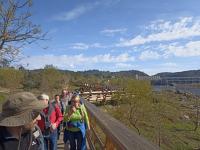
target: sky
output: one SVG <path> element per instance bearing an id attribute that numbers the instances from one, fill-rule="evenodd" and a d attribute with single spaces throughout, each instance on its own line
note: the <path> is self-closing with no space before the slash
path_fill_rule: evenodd
<path id="1" fill-rule="evenodd" d="M 137 70 L 142 71 L 150 75 L 153 75 L 160 72 L 175 72 L 187 70 L 195 70 L 200 69 L 199 65 L 200 57 L 200 0 L 33 0 L 32 15 L 31 21 L 36 24 L 40 25 L 43 32 L 47 32 L 47 39 L 30 45 L 26 45 L 22 50 L 23 59 L 19 62 L 28 69 L 35 69 L 42 68 L 46 65 L 53 65 L 60 69 L 80 71 L 95 69 L 106 71 Z"/>

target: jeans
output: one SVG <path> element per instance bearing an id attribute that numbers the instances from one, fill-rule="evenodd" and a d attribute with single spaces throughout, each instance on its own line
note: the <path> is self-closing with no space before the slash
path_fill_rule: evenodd
<path id="1" fill-rule="evenodd" d="M 65 144 L 68 140 L 69 142 L 69 130 L 65 129 L 64 131 L 63 140 Z"/>
<path id="2" fill-rule="evenodd" d="M 50 135 L 50 137 L 44 137 L 44 142 L 45 150 L 57 150 L 57 129 L 53 131 Z"/>
<path id="3" fill-rule="evenodd" d="M 62 124 L 61 122 L 57 128 L 57 140 L 59 140 L 61 129 L 62 131 Z"/>
<path id="4" fill-rule="evenodd" d="M 69 136 L 70 146 L 70 150 L 81 150 L 81 149 L 83 138 L 81 131 L 73 132 L 69 131 Z M 77 144 L 76 146 L 76 142 L 77 140 Z"/>

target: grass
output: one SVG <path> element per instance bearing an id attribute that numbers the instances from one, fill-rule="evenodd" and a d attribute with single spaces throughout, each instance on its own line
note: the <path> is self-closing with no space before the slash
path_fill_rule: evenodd
<path id="1" fill-rule="evenodd" d="M 2 104 L 5 100 L 7 96 L 7 94 L 5 93 L 1 93 L 0 91 L 0 113 L 2 109 Z"/>
<path id="2" fill-rule="evenodd" d="M 144 115 L 138 115 L 139 119 L 137 126 L 139 127 L 142 136 L 149 140 L 157 145 L 160 140 L 160 145 L 161 149 L 166 150 L 189 150 L 197 148 L 200 148 L 200 127 L 194 132 L 195 124 L 194 124 L 196 113 L 194 106 L 197 103 L 193 96 L 186 96 L 182 94 L 176 94 L 172 92 L 162 92 L 162 99 L 163 100 L 159 99 L 159 104 L 153 104 L 148 106 L 153 108 L 151 109 L 139 109 L 144 111 Z M 102 109 L 110 114 L 114 117 L 122 122 L 127 126 L 135 131 L 137 130 L 133 127 L 132 127 L 127 118 L 123 117 L 128 113 L 129 104 L 123 104 L 119 106 L 103 106 Z M 185 115 L 189 116 L 189 119 L 184 118 Z"/>

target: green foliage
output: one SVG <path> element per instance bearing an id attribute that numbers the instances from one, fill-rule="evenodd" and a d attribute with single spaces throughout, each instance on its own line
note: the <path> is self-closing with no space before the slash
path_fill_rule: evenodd
<path id="1" fill-rule="evenodd" d="M 1 68 L 0 71 L 0 86 L 11 89 L 11 90 L 14 89 L 21 88 L 22 86 L 23 81 L 24 79 L 24 75 L 22 71 L 11 68 Z"/>
<path id="2" fill-rule="evenodd" d="M 41 90 L 46 92 L 55 90 L 59 90 L 63 88 L 63 86 L 66 86 L 68 82 L 67 76 L 62 73 L 60 73 L 57 69 L 53 68 L 48 68 L 43 70 L 42 70 L 40 74 L 40 79 L 41 77 L 40 84 L 40 88 Z"/>
<path id="3" fill-rule="evenodd" d="M 2 108 L 2 103 L 6 100 L 7 94 L 3 93 L 0 92 L 0 113 Z"/>
<path id="4" fill-rule="evenodd" d="M 187 97 L 180 94 L 176 94 L 172 92 L 164 92 L 158 93 L 150 92 L 147 94 L 149 90 L 148 83 L 140 84 L 136 82 L 131 84 L 136 86 L 139 88 L 135 90 L 132 86 L 132 91 L 136 92 L 135 97 L 121 94 L 120 95 L 124 101 L 124 102 L 119 105 L 112 108 L 106 107 L 107 111 L 113 116 L 117 119 L 121 121 L 126 125 L 139 133 L 148 139 L 161 147 L 161 149 L 168 150 L 178 150 L 176 149 L 184 150 L 188 150 L 196 148 L 199 148 L 200 136 L 200 131 L 199 127 L 195 132 L 195 124 L 194 124 L 196 117 L 196 108 L 195 108 L 197 100 L 192 97 Z M 130 111 L 132 107 L 134 111 L 133 112 L 132 116 Z M 131 88 L 129 84 L 126 83 L 127 87 Z M 146 90 L 146 92 L 140 92 L 140 90 Z M 126 116 L 131 116 L 132 118 L 131 120 Z M 143 97 L 147 99 L 138 99 Z M 185 118 L 187 115 L 189 119 Z M 125 86 L 125 82 L 120 82 L 123 83 Z M 128 96 L 131 100 L 128 100 Z"/>
<path id="5" fill-rule="evenodd" d="M 0 103 L 2 103 L 5 99 L 5 95 L 0 93 Z"/>
<path id="6" fill-rule="evenodd" d="M 183 150 L 198 148 L 200 145 L 200 128 L 194 125 L 199 122 L 198 113 L 199 100 L 195 97 L 167 92 L 156 93 L 152 91 L 151 84 L 147 81 L 134 80 L 133 78 L 121 77 L 113 76 L 108 72 L 103 73 L 103 75 L 98 75 L 93 71 L 88 73 L 78 72 L 62 71 L 57 69 L 51 65 L 47 65 L 44 69 L 31 71 L 23 69 L 18 70 L 11 68 L 0 69 L 0 86 L 7 89 L 7 91 L 23 87 L 26 90 L 30 90 L 36 93 L 45 92 L 52 95 L 60 91 L 64 87 L 69 87 L 74 90 L 78 88 L 85 83 L 92 85 L 104 85 L 109 86 L 120 91 L 112 96 L 111 104 L 114 106 L 104 106 L 109 113 L 129 127 L 148 139 L 161 147 L 161 149 L 170 150 L 185 149 Z M 5 99 L 7 94 L 0 93 L 0 105 Z M 189 119 L 185 118 L 187 115 Z"/>
<path id="7" fill-rule="evenodd" d="M 125 108 L 119 109 L 116 110 L 115 115 L 118 119 L 120 118 L 126 120 L 125 122 L 128 122 L 130 126 L 135 128 L 139 134 L 141 133 L 140 129 L 139 124 L 144 122 L 143 117 L 149 114 L 148 113 L 149 109 L 151 109 L 152 108 L 148 106 L 151 104 L 151 98 L 152 92 L 150 83 L 146 81 L 143 81 L 131 79 L 115 79 L 111 80 L 111 82 L 112 86 L 115 86 L 122 87 L 123 91 L 123 92 L 115 94 L 112 99 L 118 102 L 118 104 L 125 104 Z"/>
<path id="8" fill-rule="evenodd" d="M 115 94 L 112 98 L 112 100 L 118 102 L 118 106 L 112 106 L 112 108 L 104 106 L 109 113 L 117 119 L 140 134 L 156 144 L 162 149 L 169 150 L 174 150 L 181 149 L 187 150 L 197 148 L 200 146 L 200 130 L 198 127 L 195 131 L 195 122 L 198 122 L 198 113 L 197 109 L 199 104 L 199 100 L 192 96 L 177 94 L 168 91 L 164 92 L 152 92 L 151 86 L 148 82 L 129 79 L 115 79 L 111 80 L 111 84 L 114 86 L 122 87 L 123 92 Z M 186 118 L 188 115 L 189 119 Z"/>
<path id="9" fill-rule="evenodd" d="M 41 74 L 37 72 L 30 73 L 32 72 L 29 71 L 24 71 L 24 80 L 23 85 L 25 90 L 38 89 L 40 88 Z"/>

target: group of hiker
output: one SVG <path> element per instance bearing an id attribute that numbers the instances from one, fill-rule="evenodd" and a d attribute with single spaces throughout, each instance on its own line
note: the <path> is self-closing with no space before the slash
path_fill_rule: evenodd
<path id="1" fill-rule="evenodd" d="M 60 138 L 60 134 L 63 130 L 63 141 L 65 145 L 65 150 L 86 150 L 86 130 L 90 128 L 89 121 L 86 109 L 82 100 L 79 94 L 75 92 L 73 93 L 63 88 L 61 95 L 57 94 L 54 97 L 52 101 L 47 94 L 42 94 L 37 97 L 33 94 L 29 92 L 20 92 L 9 96 L 2 106 L 2 111 L 0 115 L 0 150 L 57 150 L 57 142 Z"/>

